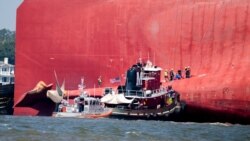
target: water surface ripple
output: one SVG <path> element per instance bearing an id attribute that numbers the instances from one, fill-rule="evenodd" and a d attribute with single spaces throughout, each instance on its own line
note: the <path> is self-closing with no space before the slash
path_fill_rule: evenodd
<path id="1" fill-rule="evenodd" d="M 250 141 L 250 125 L 246 125 L 215 123 L 203 123 L 181 122 L 162 121 L 142 120 L 124 120 L 104 118 L 102 119 L 86 119 L 64 118 L 40 117 L 29 117 L 7 116 L 0 116 L 0 141 L 25 141 L 29 140 L 36 141 L 54 141 L 58 140 L 63 141 L 79 141 L 83 140 L 106 141 L 173 141 L 195 141 L 193 140 L 202 141 Z"/>

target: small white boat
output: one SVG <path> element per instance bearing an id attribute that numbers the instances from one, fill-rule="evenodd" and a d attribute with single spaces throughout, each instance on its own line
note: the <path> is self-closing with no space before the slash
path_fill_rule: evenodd
<path id="1" fill-rule="evenodd" d="M 48 96 L 56 103 L 58 103 L 57 107 L 57 111 L 52 114 L 53 117 L 65 117 L 84 118 L 100 118 L 107 117 L 112 114 L 112 109 L 110 108 L 106 108 L 105 109 L 104 104 L 102 104 L 99 98 L 96 98 L 88 96 L 89 95 L 88 92 L 84 91 L 85 86 L 83 77 L 82 79 L 81 77 L 81 82 L 78 87 L 81 92 L 79 96 L 75 98 L 73 104 L 70 104 L 68 100 L 63 99 L 63 95 L 64 89 L 64 81 L 61 89 L 59 86 L 59 82 L 58 84 L 57 76 L 56 79 L 57 85 L 57 89 L 56 92 L 52 93 L 48 93 Z M 55 72 L 55 77 L 56 75 L 56 73 Z M 61 101 L 60 102 L 60 103 L 57 102 Z"/>
<path id="2" fill-rule="evenodd" d="M 99 99 L 92 97 L 82 96 L 80 96 L 74 99 L 74 104 L 70 104 L 65 100 L 60 104 L 58 108 L 58 112 L 54 112 L 52 116 L 55 117 L 65 117 L 84 118 L 101 118 L 110 116 L 112 113 L 112 109 L 108 108 L 105 108 L 102 104 Z"/>

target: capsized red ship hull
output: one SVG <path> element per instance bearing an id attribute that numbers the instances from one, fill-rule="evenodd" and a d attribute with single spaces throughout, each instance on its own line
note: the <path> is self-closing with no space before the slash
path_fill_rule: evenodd
<path id="1" fill-rule="evenodd" d="M 15 103 L 27 91 L 31 89 L 38 81 L 42 80 L 48 83 L 55 83 L 53 73 L 55 69 L 61 82 L 64 77 L 66 81 L 66 89 L 76 89 L 80 78 L 84 75 L 88 89 L 97 85 L 97 79 L 100 74 L 103 78 L 102 86 L 111 86 L 109 79 L 124 75 L 126 68 L 135 62 L 139 57 L 148 58 L 163 68 L 184 69 L 185 66 L 191 66 L 192 78 L 173 82 L 173 88 L 181 93 L 181 99 L 185 101 L 188 107 L 196 107 L 221 113 L 225 113 L 250 120 L 250 76 L 249 72 L 250 64 L 250 15 L 249 0 L 236 0 L 232 1 L 222 0 L 156 0 L 106 0 L 70 0 L 45 0 L 41 1 L 31 0 L 25 0 L 17 11 L 16 54 L 16 70 Z M 22 115 L 26 112 L 26 107 L 15 107 L 14 114 Z M 35 115 L 36 110 L 34 112 L 25 113 Z"/>

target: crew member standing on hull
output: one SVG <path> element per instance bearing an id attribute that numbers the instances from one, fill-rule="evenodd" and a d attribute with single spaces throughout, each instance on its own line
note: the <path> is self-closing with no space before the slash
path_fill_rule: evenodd
<path id="1" fill-rule="evenodd" d="M 174 79 L 174 72 L 173 67 L 170 71 L 170 81 L 173 81 Z"/>
<path id="2" fill-rule="evenodd" d="M 177 71 L 181 79 L 183 78 L 182 74 L 182 70 L 179 70 Z"/>
<path id="3" fill-rule="evenodd" d="M 189 66 L 187 67 L 185 67 L 185 72 L 186 78 L 190 78 L 191 76 L 191 71 Z"/>
<path id="4" fill-rule="evenodd" d="M 166 82 L 169 80 L 168 76 L 168 72 L 167 68 L 164 72 L 165 83 Z"/>
<path id="5" fill-rule="evenodd" d="M 101 76 L 99 76 L 98 81 L 98 86 L 100 87 L 102 83 L 102 79 Z"/>

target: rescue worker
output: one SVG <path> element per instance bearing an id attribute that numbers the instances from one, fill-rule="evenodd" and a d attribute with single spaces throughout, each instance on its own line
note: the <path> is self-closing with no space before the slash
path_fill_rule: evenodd
<path id="1" fill-rule="evenodd" d="M 190 66 L 186 67 L 185 68 L 185 72 L 186 78 L 190 78 L 191 77 L 191 73 Z"/>
<path id="2" fill-rule="evenodd" d="M 181 69 L 180 71 L 179 69 L 177 72 L 181 78 L 183 78 L 182 73 Z"/>
<path id="3" fill-rule="evenodd" d="M 168 76 L 168 72 L 167 68 L 164 72 L 165 83 L 166 82 L 169 80 Z"/>
<path id="4" fill-rule="evenodd" d="M 167 92 L 169 97 L 174 97 L 175 92 L 170 84 L 167 88 Z"/>
<path id="5" fill-rule="evenodd" d="M 175 91 L 173 89 L 171 85 L 170 84 L 167 88 L 168 98 L 167 96 L 166 103 L 167 105 L 171 105 L 173 103 L 175 95 Z"/>
<path id="6" fill-rule="evenodd" d="M 174 80 L 174 75 L 175 77 L 173 67 L 170 71 L 170 81 Z"/>
<path id="7" fill-rule="evenodd" d="M 101 76 L 99 76 L 98 81 L 98 85 L 100 88 L 102 81 L 102 80 Z"/>
<path id="8" fill-rule="evenodd" d="M 181 79 L 181 75 L 180 77 L 179 73 L 176 73 L 174 80 L 178 80 Z"/>

